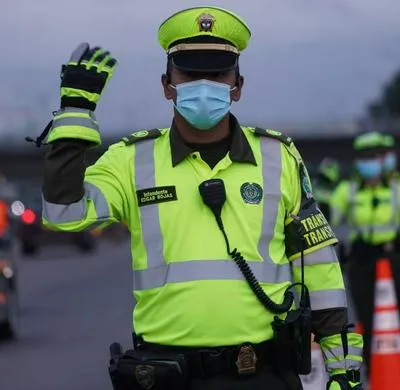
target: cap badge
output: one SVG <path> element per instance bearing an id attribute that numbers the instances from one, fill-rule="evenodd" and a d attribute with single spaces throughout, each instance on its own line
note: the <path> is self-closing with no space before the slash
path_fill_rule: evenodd
<path id="1" fill-rule="evenodd" d="M 204 14 L 199 17 L 199 27 L 200 31 L 206 32 L 210 32 L 212 31 L 215 19 L 212 15 L 208 14 Z"/>

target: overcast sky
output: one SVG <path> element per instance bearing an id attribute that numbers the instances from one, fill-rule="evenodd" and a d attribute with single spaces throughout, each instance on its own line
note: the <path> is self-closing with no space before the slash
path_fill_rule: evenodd
<path id="1" fill-rule="evenodd" d="M 207 4 L 227 6 L 246 20 L 253 33 L 248 49 L 241 56 L 242 71 L 245 77 L 245 89 L 241 101 L 235 105 L 234 111 L 243 122 L 264 124 L 279 122 L 350 119 L 361 114 L 366 103 L 378 95 L 381 86 L 400 64 L 400 0 L 246 0 L 215 1 L 209 0 Z M 84 41 L 109 48 L 121 64 L 99 107 L 98 117 L 106 127 L 140 127 L 169 126 L 171 116 L 171 105 L 163 100 L 158 77 L 165 67 L 165 55 L 157 41 L 157 30 L 160 23 L 171 14 L 184 7 L 202 5 L 201 1 L 151 0 L 1 0 L 0 25 L 0 105 L 32 105 L 43 111 L 45 116 L 58 104 L 58 69 L 79 42 Z"/>

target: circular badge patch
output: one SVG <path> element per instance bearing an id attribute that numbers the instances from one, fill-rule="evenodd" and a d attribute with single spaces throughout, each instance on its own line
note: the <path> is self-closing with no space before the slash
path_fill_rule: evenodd
<path id="1" fill-rule="evenodd" d="M 148 131 L 144 130 L 143 131 L 139 131 L 132 133 L 132 136 L 137 137 L 144 137 L 148 135 L 149 133 Z"/>
<path id="2" fill-rule="evenodd" d="M 240 189 L 241 195 L 245 203 L 254 204 L 259 204 L 261 201 L 263 194 L 263 190 L 261 186 L 259 184 L 255 183 L 243 183 Z"/>

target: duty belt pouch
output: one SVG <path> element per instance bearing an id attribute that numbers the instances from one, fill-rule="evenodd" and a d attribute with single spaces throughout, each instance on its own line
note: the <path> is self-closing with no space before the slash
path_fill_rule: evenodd
<path id="1" fill-rule="evenodd" d="M 311 313 L 309 309 L 298 309 L 289 312 L 285 320 L 281 320 L 277 316 L 272 324 L 274 332 L 274 339 L 276 351 L 276 365 L 281 370 L 291 371 L 297 374 L 305 375 L 311 373 Z"/>
<path id="2" fill-rule="evenodd" d="M 276 370 L 281 372 L 290 371 L 296 372 L 296 365 L 295 346 L 294 335 L 293 330 L 291 325 L 284 320 L 279 319 L 279 317 L 275 317 L 275 319 L 272 325 L 274 334 L 273 338 L 274 342 L 275 356 L 274 363 L 274 367 Z"/>
<path id="3" fill-rule="evenodd" d="M 110 376 L 115 390 L 164 390 L 168 389 L 181 390 L 187 389 L 187 371 L 184 356 L 180 354 L 158 354 L 151 351 L 137 350 L 127 350 L 120 358 L 113 368 L 110 365 Z"/>

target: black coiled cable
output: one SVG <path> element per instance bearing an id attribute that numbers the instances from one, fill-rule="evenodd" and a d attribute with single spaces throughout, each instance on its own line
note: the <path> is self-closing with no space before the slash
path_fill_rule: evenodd
<path id="1" fill-rule="evenodd" d="M 228 238 L 222 224 L 219 223 L 220 228 L 224 236 L 225 241 L 227 248 L 229 254 L 235 262 L 245 278 L 250 287 L 258 299 L 262 304 L 266 308 L 270 311 L 275 314 L 280 314 L 288 312 L 293 304 L 294 300 L 294 295 L 288 288 L 285 292 L 283 302 L 280 304 L 275 303 L 264 291 L 247 263 L 241 254 L 236 248 L 231 251 L 230 248 Z"/>

